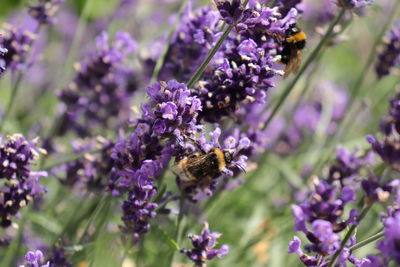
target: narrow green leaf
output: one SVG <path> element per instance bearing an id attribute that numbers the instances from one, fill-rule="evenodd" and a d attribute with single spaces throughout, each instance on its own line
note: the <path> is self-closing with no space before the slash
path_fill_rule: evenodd
<path id="1" fill-rule="evenodd" d="M 180 248 L 178 244 L 167 232 L 163 230 L 157 225 L 152 225 L 153 229 L 154 230 L 158 233 L 163 240 L 166 241 L 166 242 L 169 246 L 171 248 L 174 250 L 179 251 L 180 249 Z"/>

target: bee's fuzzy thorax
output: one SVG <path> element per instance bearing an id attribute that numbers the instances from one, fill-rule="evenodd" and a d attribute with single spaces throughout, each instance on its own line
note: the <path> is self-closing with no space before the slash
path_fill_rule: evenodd
<path id="1" fill-rule="evenodd" d="M 307 39 L 307 38 L 306 34 L 302 31 L 299 32 L 287 38 L 286 41 L 290 43 L 294 43 L 303 41 Z"/>
<path id="2" fill-rule="evenodd" d="M 216 148 L 215 150 L 214 148 L 214 153 L 215 153 L 218 159 L 218 168 L 220 171 L 224 169 L 226 167 L 226 163 L 225 159 L 224 154 L 221 149 Z"/>

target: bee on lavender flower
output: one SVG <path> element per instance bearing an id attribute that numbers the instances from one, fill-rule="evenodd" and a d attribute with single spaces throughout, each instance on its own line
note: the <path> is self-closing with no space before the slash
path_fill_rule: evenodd
<path id="1" fill-rule="evenodd" d="M 208 186 L 212 181 L 214 179 L 221 175 L 221 174 L 228 165 L 232 163 L 233 159 L 233 151 L 226 149 L 221 149 L 216 147 L 212 148 L 209 152 L 205 152 L 201 147 L 196 141 L 192 140 L 198 148 L 199 152 L 189 154 L 178 161 L 175 164 L 172 168 L 173 173 L 178 176 L 182 187 L 187 188 L 199 184 L 204 186 Z M 240 166 L 237 167 L 241 168 Z"/>
<path id="2" fill-rule="evenodd" d="M 280 53 L 281 57 L 281 62 L 286 65 L 284 71 L 285 72 L 284 77 L 285 78 L 292 72 L 296 73 L 299 69 L 301 64 L 302 52 L 306 44 L 307 35 L 295 24 L 291 24 L 285 33 L 282 44 L 283 48 Z"/>

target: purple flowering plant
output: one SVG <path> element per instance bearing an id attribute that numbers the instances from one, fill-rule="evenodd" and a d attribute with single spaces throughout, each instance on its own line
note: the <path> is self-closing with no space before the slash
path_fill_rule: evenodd
<path id="1" fill-rule="evenodd" d="M 16 1 L 4 1 L 0 11 L 0 73 L 0 266 L 50 267 L 91 266 L 360 266 L 395 266 L 400 264 L 400 99 L 399 66 L 400 60 L 399 1 L 341 0 L 213 0 L 205 1 L 183 0 L 100 0 L 30 0 L 22 6 Z"/>

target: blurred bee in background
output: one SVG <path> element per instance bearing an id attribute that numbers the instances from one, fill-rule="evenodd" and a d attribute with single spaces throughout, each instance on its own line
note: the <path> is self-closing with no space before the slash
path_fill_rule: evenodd
<path id="1" fill-rule="evenodd" d="M 299 69 L 301 64 L 302 52 L 306 44 L 307 35 L 295 24 L 291 24 L 286 31 L 285 36 L 282 43 L 283 48 L 280 53 L 281 57 L 281 62 L 286 65 L 284 72 L 285 72 L 284 77 L 285 78 L 292 72 L 296 73 Z"/>
<path id="2" fill-rule="evenodd" d="M 197 185 L 201 187 L 205 187 L 211 184 L 212 181 L 220 176 L 225 168 L 233 162 L 233 151 L 225 149 L 216 148 L 212 148 L 209 152 L 205 152 L 197 142 L 193 141 L 200 151 L 190 154 L 177 161 L 172 168 L 173 173 L 177 175 L 179 179 L 180 185 L 184 190 L 192 186 Z M 237 167 L 244 171 L 238 164 Z"/>

